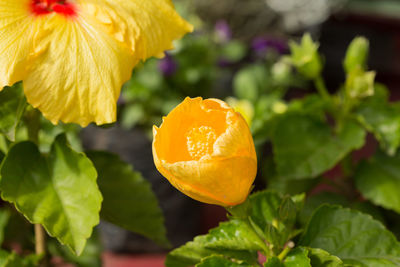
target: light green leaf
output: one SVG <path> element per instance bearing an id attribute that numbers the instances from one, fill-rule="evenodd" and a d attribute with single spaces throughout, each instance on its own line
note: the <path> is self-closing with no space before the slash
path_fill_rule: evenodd
<path id="1" fill-rule="evenodd" d="M 255 233 L 249 224 L 244 221 L 235 219 L 231 219 L 230 221 L 221 223 L 217 228 L 211 229 L 208 235 L 206 235 L 206 247 L 210 248 L 219 249 L 239 250 L 258 251 L 263 251 L 267 250 L 266 246 L 264 241 Z"/>
<path id="2" fill-rule="evenodd" d="M 278 174 L 284 180 L 314 178 L 333 167 L 350 152 L 363 146 L 366 134 L 362 127 L 351 121 L 347 121 L 343 126 L 341 131 L 336 135 L 334 135 L 330 126 L 323 121 L 317 118 L 309 116 L 296 114 L 287 114 L 280 119 L 276 126 L 272 140 Z"/>
<path id="3" fill-rule="evenodd" d="M 349 264 L 353 266 L 372 266 L 377 267 L 400 266 L 400 245 L 392 233 L 387 230 L 381 223 L 375 220 L 370 216 L 365 214 L 336 206 L 332 206 L 324 205 L 315 212 L 308 225 L 299 243 L 300 245 L 315 248 L 320 248 L 331 254 L 339 257 L 345 264 Z"/>
<path id="4" fill-rule="evenodd" d="M 260 65 L 254 65 L 245 68 L 238 72 L 234 78 L 233 84 L 234 88 L 235 96 L 241 99 L 246 99 L 252 101 L 256 101 L 261 91 L 265 90 L 266 87 L 269 83 L 268 79 L 267 72 L 264 66 Z"/>
<path id="5" fill-rule="evenodd" d="M 284 260 L 284 266 L 287 267 L 311 267 L 310 260 L 308 256 L 308 252 L 306 249 L 302 248 L 296 248 L 292 250 L 291 250 Z"/>
<path id="6" fill-rule="evenodd" d="M 381 148 L 391 155 L 395 154 L 400 145 L 400 112 L 394 105 L 387 102 L 387 100 L 378 95 L 369 98 L 362 102 L 356 111 L 359 119 L 364 126 L 369 132 L 373 133 L 375 137 L 379 142 Z"/>
<path id="7" fill-rule="evenodd" d="M 355 176 L 356 185 L 359 191 L 360 190 L 364 197 L 368 199 L 375 204 L 400 213 L 400 196 L 399 192 L 400 184 L 400 153 L 392 157 L 389 156 L 379 151 L 374 157 L 361 163 L 357 169 Z"/>
<path id="8" fill-rule="evenodd" d="M 144 179 L 140 174 L 132 169 L 132 166 L 124 162 L 116 155 L 106 152 L 88 152 L 87 155 L 93 162 L 99 174 L 98 181 L 99 187 L 104 199 L 102 206 L 101 215 L 103 219 L 126 229 L 143 235 L 163 245 L 168 245 L 169 243 L 166 237 L 166 232 L 163 215 L 158 203 L 157 199 L 152 190 L 149 182 Z"/>
<path id="9" fill-rule="evenodd" d="M 335 256 L 331 255 L 327 252 L 321 249 L 313 248 L 305 248 L 309 250 L 308 257 L 310 258 L 311 264 L 312 267 L 343 267 L 344 265 L 342 261 L 342 260 Z"/>
<path id="10" fill-rule="evenodd" d="M 5 87 L 0 93 L 0 133 L 1 133 L 7 136 L 7 138 L 14 142 L 15 136 L 16 129 L 18 125 L 25 110 L 27 103 L 24 95 L 22 83 L 18 83 L 11 87 Z"/>
<path id="11" fill-rule="evenodd" d="M 170 252 L 167 256 L 165 264 L 168 267 L 183 267 L 197 265 L 202 259 L 212 255 L 223 255 L 230 259 L 234 259 L 245 262 L 249 264 L 256 264 L 258 260 L 257 254 L 255 251 L 233 250 L 224 250 L 212 249 L 205 247 L 208 242 L 208 235 L 196 236 L 193 241 L 189 242 L 182 246 Z"/>
<path id="12" fill-rule="evenodd" d="M 97 174 L 92 162 L 83 154 L 73 151 L 68 145 L 64 135 L 60 135 L 56 139 L 48 156 L 41 155 L 36 145 L 30 142 L 22 142 L 15 145 L 11 148 L 2 165 L 0 187 L 4 200 L 14 203 L 16 207 L 31 223 L 42 224 L 50 235 L 56 237 L 59 241 L 72 249 L 76 254 L 80 254 L 85 246 L 86 240 L 91 236 L 93 227 L 99 223 L 99 213 L 101 206 L 102 197 L 96 182 Z"/>
<path id="13" fill-rule="evenodd" d="M 38 266 L 38 263 L 41 257 L 42 256 L 34 255 L 28 255 L 27 257 L 23 258 L 18 255 L 14 252 L 10 252 L 2 250 L 0 250 L 0 267 L 33 267 Z"/>
<path id="14" fill-rule="evenodd" d="M 226 258 L 222 256 L 216 255 L 212 256 L 211 256 L 204 259 L 198 264 L 197 263 L 196 267 L 256 267 L 259 265 L 252 265 L 245 263 L 233 261 Z"/>

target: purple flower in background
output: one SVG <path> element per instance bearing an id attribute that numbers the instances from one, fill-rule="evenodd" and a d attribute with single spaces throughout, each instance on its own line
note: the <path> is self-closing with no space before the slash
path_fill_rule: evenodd
<path id="1" fill-rule="evenodd" d="M 219 41 L 223 43 L 230 41 L 232 38 L 232 33 L 230 28 L 228 24 L 225 20 L 220 20 L 216 22 L 215 26 L 215 30 L 216 36 Z"/>
<path id="2" fill-rule="evenodd" d="M 288 50 L 288 46 L 286 42 L 281 39 L 272 38 L 264 37 L 258 37 L 253 40 L 252 44 L 252 48 L 255 52 L 256 54 L 261 55 L 265 55 L 268 51 L 272 49 L 277 52 L 277 53 L 282 54 L 286 53 Z"/>
<path id="3" fill-rule="evenodd" d="M 170 76 L 176 73 L 177 69 L 178 69 L 178 65 L 177 63 L 170 55 L 166 54 L 164 58 L 160 60 L 158 65 L 159 69 L 163 74 L 165 76 Z"/>

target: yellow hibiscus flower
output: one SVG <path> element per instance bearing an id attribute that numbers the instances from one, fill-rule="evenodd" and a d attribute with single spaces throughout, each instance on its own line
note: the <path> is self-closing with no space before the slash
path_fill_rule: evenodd
<path id="1" fill-rule="evenodd" d="M 67 123 L 72 122 L 85 126 L 91 122 L 101 124 L 114 122 L 116 118 L 116 104 L 122 84 L 130 78 L 133 67 L 141 60 L 154 56 L 161 56 L 165 50 L 172 48 L 172 41 L 191 31 L 192 27 L 176 13 L 171 0 L 1 0 L 0 5 L 0 90 L 6 86 L 10 86 L 19 81 L 23 81 L 25 94 L 29 103 L 40 110 L 46 118 L 55 124 L 60 120 Z"/>
<path id="2" fill-rule="evenodd" d="M 160 127 L 154 126 L 153 132 L 154 137 L 152 146 L 154 162 L 160 173 L 166 177 L 173 186 L 188 196 L 201 202 L 225 206 L 235 206 L 245 201 L 249 193 L 257 172 L 257 159 L 252 136 L 248 126 L 243 117 L 224 102 L 217 99 L 204 99 L 198 98 L 187 98 L 165 117 Z"/>

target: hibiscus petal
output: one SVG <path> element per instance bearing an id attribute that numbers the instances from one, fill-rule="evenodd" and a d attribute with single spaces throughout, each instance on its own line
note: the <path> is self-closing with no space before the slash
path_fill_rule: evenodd
<path id="1" fill-rule="evenodd" d="M 24 81 L 25 94 L 29 103 L 40 110 L 46 118 L 56 124 L 59 120 L 66 122 L 75 122 L 85 126 L 93 121 L 99 124 L 115 122 L 116 116 L 116 104 L 122 84 L 131 77 L 132 68 L 138 61 L 127 47 L 123 47 L 113 38 L 98 27 L 96 22 L 82 16 L 71 18 L 58 15 L 51 15 L 36 19 L 34 23 L 39 24 L 41 34 L 35 39 L 36 45 L 33 51 L 34 60 L 29 69 L 29 73 Z"/>
<path id="2" fill-rule="evenodd" d="M 172 41 L 181 38 L 184 34 L 193 30 L 193 26 L 180 17 L 175 10 L 171 0 L 89 0 L 83 1 L 79 1 L 82 11 L 95 17 L 97 21 L 105 27 L 108 33 L 121 42 L 128 44 L 128 45 L 138 58 L 144 60 L 150 57 L 162 55 L 164 51 L 173 48 Z"/>
<path id="3" fill-rule="evenodd" d="M 10 86 L 24 78 L 27 72 L 25 67 L 27 64 L 27 58 L 30 53 L 36 25 L 32 23 L 32 19 L 29 15 L 28 4 L 28 0 L 17 0 L 13 1 L 0 1 L 0 81 L 0 92 L 4 86 Z"/>

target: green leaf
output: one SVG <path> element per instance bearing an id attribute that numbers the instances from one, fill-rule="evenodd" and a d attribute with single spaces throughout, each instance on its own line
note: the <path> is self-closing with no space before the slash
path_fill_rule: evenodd
<path id="1" fill-rule="evenodd" d="M 355 176 L 356 185 L 363 195 L 366 198 L 375 204 L 400 213 L 400 196 L 399 192 L 400 184 L 400 153 L 392 157 L 389 156 L 381 152 L 379 152 L 370 159 L 361 163 L 357 169 Z"/>
<path id="2" fill-rule="evenodd" d="M 278 211 L 282 200 L 281 196 L 277 193 L 272 191 L 260 191 L 250 195 L 251 209 L 251 219 L 260 229 L 264 230 L 267 226 L 267 224 L 272 224 L 278 217 Z"/>
<path id="3" fill-rule="evenodd" d="M 264 267 L 284 267 L 284 264 L 280 261 L 278 257 L 270 257 L 266 263 L 264 263 Z"/>
<path id="4" fill-rule="evenodd" d="M 11 87 L 5 87 L 0 93 L 0 133 L 1 133 L 7 136 L 7 138 L 14 142 L 15 136 L 16 129 L 21 119 L 27 105 L 26 100 L 24 95 L 22 83 L 18 83 Z"/>
<path id="5" fill-rule="evenodd" d="M 198 264 L 197 263 L 196 267 L 256 267 L 259 265 L 251 265 L 246 263 L 238 262 L 233 261 L 226 258 L 222 256 L 218 255 L 213 255 L 215 256 L 211 256 L 204 259 Z"/>
<path id="6" fill-rule="evenodd" d="M 260 251 L 264 251 L 267 249 L 264 241 L 259 238 L 254 232 L 250 225 L 244 221 L 236 219 L 229 220 L 231 221 L 221 223 L 217 228 L 211 229 L 208 235 L 206 235 L 206 246 L 209 248 L 222 249 L 237 250 Z"/>
<path id="7" fill-rule="evenodd" d="M 307 199 L 304 207 L 301 211 L 299 216 L 299 220 L 302 225 L 306 225 L 316 209 L 322 205 L 324 204 L 328 204 L 339 205 L 347 207 L 350 203 L 349 202 L 346 198 L 345 196 L 330 192 L 321 192 L 323 193 L 316 194 L 309 197 Z"/>
<path id="8" fill-rule="evenodd" d="M 73 151 L 68 145 L 64 135 L 60 135 L 56 139 L 48 156 L 41 155 L 36 145 L 30 142 L 22 142 L 15 145 L 11 148 L 2 165 L 0 187 L 4 200 L 14 203 L 16 207 L 31 223 L 42 224 L 49 234 L 55 237 L 62 243 L 68 246 L 78 254 L 82 252 L 87 239 L 91 236 L 93 227 L 99 223 L 99 213 L 101 206 L 102 197 L 96 182 L 97 174 L 92 162 L 83 154 Z"/>
<path id="9" fill-rule="evenodd" d="M 2 250 L 0 250 L 0 267 L 33 267 L 38 266 L 38 263 L 41 257 L 42 256 L 32 255 L 28 255 L 27 257 L 23 258 L 18 255 L 14 252 L 10 252 Z"/>
<path id="10" fill-rule="evenodd" d="M 375 137 L 379 142 L 381 148 L 391 155 L 395 154 L 400 145 L 400 113 L 396 106 L 387 102 L 387 100 L 378 95 L 376 95 L 367 99 L 361 103 L 356 112 L 360 121 L 369 132 L 373 133 Z"/>
<path id="11" fill-rule="evenodd" d="M 287 267 L 309 267 L 314 266 L 310 264 L 310 260 L 308 257 L 308 252 L 306 249 L 302 248 L 295 248 L 289 252 L 284 261 L 284 266 Z"/>
<path id="12" fill-rule="evenodd" d="M 341 131 L 336 135 L 333 134 L 330 126 L 326 123 L 316 118 L 309 116 L 297 114 L 287 114 L 280 119 L 276 126 L 272 140 L 278 174 L 283 179 L 289 180 L 292 179 L 299 179 L 314 178 L 333 167 L 350 152 L 363 146 L 366 134 L 362 127 L 351 121 L 347 121 L 343 126 Z"/>
<path id="13" fill-rule="evenodd" d="M 99 187 L 104 199 L 102 204 L 101 217 L 105 220 L 131 231 L 141 234 L 163 245 L 168 245 L 169 243 L 166 237 L 166 232 L 163 215 L 158 203 L 157 199 L 152 190 L 149 182 L 142 177 L 140 173 L 134 171 L 131 165 L 124 162 L 116 155 L 106 152 L 93 152 L 87 152 L 88 157 L 92 160 L 99 174 L 98 181 Z"/>
<path id="14" fill-rule="evenodd" d="M 241 99 L 246 99 L 252 101 L 256 101 L 261 91 L 265 89 L 268 82 L 267 72 L 264 66 L 260 65 L 252 65 L 249 67 L 247 67 L 239 71 L 234 78 L 233 84 L 234 88 L 235 96 Z"/>
<path id="15" fill-rule="evenodd" d="M 8 222 L 9 222 L 10 217 L 10 213 L 9 211 L 5 209 L 1 209 L 0 212 L 0 247 L 3 244 L 4 238 L 5 233 L 4 232 Z"/>
<path id="16" fill-rule="evenodd" d="M 331 255 L 327 252 L 321 249 L 309 248 L 307 248 L 309 252 L 308 257 L 310 258 L 311 264 L 312 267 L 340 267 L 344 266 L 342 260 L 335 256 Z"/>
<path id="17" fill-rule="evenodd" d="M 221 48 L 220 56 L 224 59 L 229 61 L 230 62 L 237 62 L 243 59 L 246 54 L 246 46 L 241 42 L 237 40 L 233 40 L 226 44 Z"/>
<path id="18" fill-rule="evenodd" d="M 202 259 L 212 255 L 223 255 L 230 259 L 234 259 L 245 262 L 249 264 L 256 264 L 258 261 L 258 254 L 254 251 L 236 250 L 232 250 L 222 249 L 222 250 L 207 248 L 206 245 L 209 241 L 207 235 L 204 235 L 195 237 L 193 241 L 189 242 L 182 246 L 170 252 L 167 256 L 165 263 L 166 267 L 183 267 L 197 265 Z"/>
<path id="19" fill-rule="evenodd" d="M 371 216 L 337 206 L 332 206 L 324 205 L 315 212 L 308 225 L 299 243 L 299 245 L 322 249 L 333 255 L 337 256 L 346 264 L 358 266 L 372 266 L 376 267 L 385 266 L 400 266 L 400 245 L 392 233 L 387 230 L 381 223 L 371 218 Z"/>

